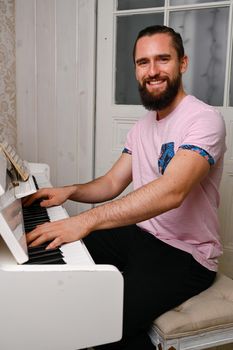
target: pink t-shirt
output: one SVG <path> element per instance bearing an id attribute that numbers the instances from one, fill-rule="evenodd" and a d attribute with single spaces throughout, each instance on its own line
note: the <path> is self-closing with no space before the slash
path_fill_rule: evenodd
<path id="1" fill-rule="evenodd" d="M 222 117 L 217 110 L 188 94 L 171 114 L 160 120 L 156 120 L 156 112 L 148 112 L 146 116 L 139 120 L 129 132 L 127 136 L 124 152 L 132 154 L 132 169 L 134 190 L 160 177 L 166 171 L 166 167 L 179 148 L 186 149 L 197 152 L 207 159 L 211 166 L 208 176 L 190 192 L 180 207 L 169 211 L 145 221 L 138 223 L 141 228 L 149 232 L 159 239 L 170 245 L 185 251 L 191 253 L 196 260 L 208 269 L 216 271 L 219 257 L 222 251 L 219 235 L 219 224 L 217 210 L 219 203 L 219 195 L 218 191 L 222 173 L 223 161 L 223 156 L 226 149 L 225 142 L 225 125 Z"/>

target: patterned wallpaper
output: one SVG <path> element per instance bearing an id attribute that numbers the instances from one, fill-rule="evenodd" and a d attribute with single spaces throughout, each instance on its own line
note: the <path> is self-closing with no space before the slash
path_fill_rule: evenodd
<path id="1" fill-rule="evenodd" d="M 16 94 L 15 71 L 15 0 L 0 0 L 0 136 L 4 136 L 9 143 L 16 146 Z"/>

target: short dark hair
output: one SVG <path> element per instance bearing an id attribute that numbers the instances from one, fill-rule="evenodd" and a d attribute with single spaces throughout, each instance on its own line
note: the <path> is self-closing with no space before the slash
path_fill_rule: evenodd
<path id="1" fill-rule="evenodd" d="M 183 41 L 181 35 L 173 30 L 172 28 L 162 25 L 155 25 L 147 27 L 146 28 L 140 31 L 136 39 L 133 50 L 133 59 L 135 63 L 135 57 L 137 41 L 142 37 L 147 36 L 151 36 L 155 34 L 159 34 L 164 33 L 170 35 L 172 39 L 173 45 L 177 53 L 179 60 L 184 57 L 185 54 L 183 45 Z"/>

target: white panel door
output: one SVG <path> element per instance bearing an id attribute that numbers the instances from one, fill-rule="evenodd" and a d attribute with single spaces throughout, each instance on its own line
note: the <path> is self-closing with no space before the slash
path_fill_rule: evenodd
<path id="1" fill-rule="evenodd" d="M 123 149 L 127 133 L 133 125 L 146 111 L 142 106 L 135 104 L 120 104 L 117 100 L 118 96 L 115 91 L 116 87 L 117 74 L 123 74 L 126 72 L 116 72 L 116 49 L 126 50 L 128 47 L 117 47 L 117 17 L 116 2 L 112 0 L 98 0 L 98 7 L 97 60 L 97 89 L 96 112 L 96 131 L 95 164 L 95 177 L 99 176 L 105 173 L 112 165 L 120 155 Z M 222 198 L 220 211 L 221 231 L 225 254 L 221 261 L 221 268 L 229 275 L 233 276 L 233 140 L 233 107 L 219 107 L 222 113 L 226 122 L 227 128 L 227 144 L 228 150 L 226 154 L 223 178 L 221 186 L 221 194 Z M 205 84 L 209 78 L 208 74 L 204 77 L 201 71 L 191 65 L 192 75 L 188 74 L 188 81 L 186 77 L 187 88 L 192 88 L 192 81 L 194 88 L 196 75 L 200 73 L 200 78 L 207 77 Z M 217 20 L 222 29 L 228 29 L 228 22 L 222 25 L 221 18 L 228 20 L 228 9 L 222 8 L 216 13 L 221 15 Z M 182 19 L 180 15 L 175 20 L 176 11 L 172 15 L 170 12 L 170 19 L 173 24 L 178 26 L 182 23 Z M 218 74 L 223 75 L 225 67 L 229 67 L 230 58 L 228 56 L 226 65 L 223 57 L 220 73 L 216 73 L 216 79 L 218 80 Z M 191 57 L 193 52 L 197 52 L 198 50 L 190 46 L 190 40 L 188 40 L 188 31 L 185 31 L 186 38 L 189 54 Z M 187 14 L 191 17 L 189 23 L 192 19 L 193 27 L 200 26 L 199 23 L 195 23 L 197 7 L 194 12 Z M 157 22 L 161 20 L 161 9 L 155 9 Z M 208 56 L 208 51 L 204 61 L 208 70 L 208 60 L 213 58 Z M 209 18 L 210 13 L 214 13 L 212 9 L 205 8 L 207 17 Z M 218 97 L 222 102 L 228 100 L 223 96 Z M 133 15 L 138 16 L 140 9 L 136 9 Z M 164 18 L 164 23 L 169 22 L 167 14 Z M 126 9 L 124 14 L 125 18 L 130 14 Z M 208 97 L 212 86 L 206 89 Z M 221 90 L 224 90 L 224 80 L 223 78 Z M 201 23 L 204 31 L 205 20 Z M 128 84 L 127 77 L 123 84 Z M 152 19 L 148 16 L 146 23 Z M 220 36 L 218 44 L 223 41 Z M 195 61 L 192 56 L 190 61 Z M 209 44 L 211 44 L 211 38 L 209 38 Z M 226 78 L 230 73 L 226 72 Z M 137 16 L 137 22 L 140 20 Z M 214 98 L 211 96 L 211 102 Z M 129 34 L 125 31 L 125 35 Z M 222 50 L 226 50 L 222 46 Z M 127 89 L 125 91 L 127 95 Z"/>

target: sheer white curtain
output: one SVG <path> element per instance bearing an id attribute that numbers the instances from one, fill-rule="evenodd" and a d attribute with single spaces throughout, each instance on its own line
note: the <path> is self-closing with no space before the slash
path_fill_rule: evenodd
<path id="1" fill-rule="evenodd" d="M 174 12 L 170 13 L 170 26 L 172 27 L 182 35 L 184 42 L 185 50 L 190 59 L 189 69 L 187 73 L 184 77 L 184 84 L 187 92 L 195 95 L 195 96 L 212 105 L 219 106 L 223 105 L 225 77 L 226 59 L 227 45 L 228 29 L 229 7 L 194 10 Z"/>

